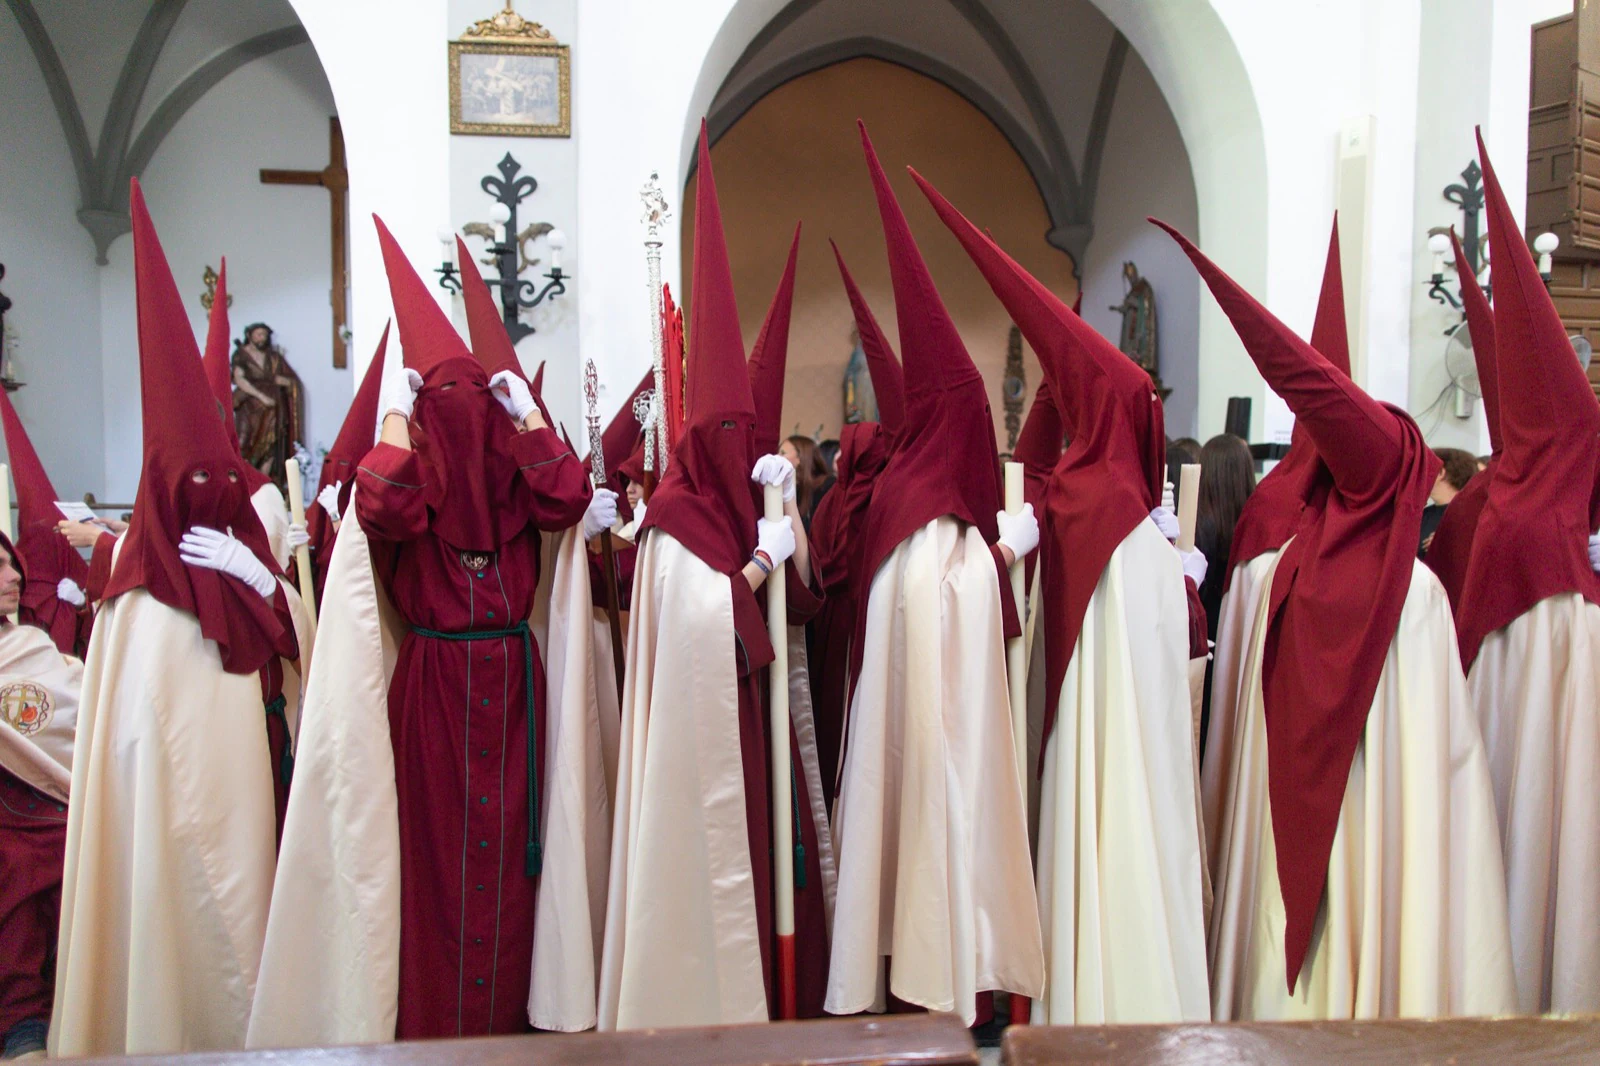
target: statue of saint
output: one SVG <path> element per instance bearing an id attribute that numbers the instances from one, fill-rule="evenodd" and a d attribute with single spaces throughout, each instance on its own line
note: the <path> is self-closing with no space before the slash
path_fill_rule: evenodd
<path id="1" fill-rule="evenodd" d="M 1156 310 L 1154 292 L 1147 279 L 1143 278 L 1132 260 L 1123 263 L 1123 278 L 1125 285 L 1125 295 L 1122 304 L 1109 308 L 1123 315 L 1119 348 L 1149 374 L 1163 398 L 1171 391 L 1162 387 L 1160 378 Z"/>
<path id="2" fill-rule="evenodd" d="M 844 424 L 878 421 L 878 411 L 868 365 L 857 328 L 852 326 L 850 336 L 852 346 L 843 381 Z"/>
<path id="3" fill-rule="evenodd" d="M 296 443 L 304 438 L 305 405 L 302 383 L 280 349 L 272 343 L 272 329 L 264 323 L 254 323 L 246 328 L 231 357 L 234 415 L 244 459 L 265 474 L 282 489 L 285 483 L 285 461 L 295 455 Z"/>

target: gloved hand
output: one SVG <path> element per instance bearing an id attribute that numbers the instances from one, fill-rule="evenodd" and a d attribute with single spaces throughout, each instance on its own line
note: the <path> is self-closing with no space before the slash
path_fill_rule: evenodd
<path id="1" fill-rule="evenodd" d="M 1208 570 L 1208 561 L 1204 553 L 1196 549 L 1188 551 L 1179 551 L 1184 574 L 1193 581 L 1197 587 L 1203 584 Z"/>
<path id="2" fill-rule="evenodd" d="M 75 581 L 68 577 L 62 577 L 58 583 L 56 590 L 58 599 L 75 607 L 82 607 L 87 603 L 84 591 Z"/>
<path id="3" fill-rule="evenodd" d="M 1600 573 L 1600 533 L 1592 535 L 1589 539 L 1588 546 L 1589 559 L 1592 567 L 1597 573 Z"/>
<path id="4" fill-rule="evenodd" d="M 615 525 L 618 513 L 617 494 L 612 490 L 604 488 L 596 488 L 583 517 L 583 530 L 585 540 L 590 539 Z"/>
<path id="5" fill-rule="evenodd" d="M 1176 514 L 1169 508 L 1163 506 L 1152 510 L 1151 517 L 1164 537 L 1171 542 L 1176 542 L 1180 534 L 1180 528 Z"/>
<path id="6" fill-rule="evenodd" d="M 528 384 L 510 370 L 502 370 L 490 379 L 491 393 L 519 426 L 536 407 Z"/>
<path id="7" fill-rule="evenodd" d="M 1175 513 L 1176 507 L 1174 487 L 1171 481 L 1164 482 L 1161 507 L 1167 510 Z"/>
<path id="8" fill-rule="evenodd" d="M 294 551 L 309 544 L 309 535 L 305 524 L 291 521 L 289 527 L 287 539 L 290 550 Z"/>
<path id="9" fill-rule="evenodd" d="M 338 503 L 339 495 L 342 489 L 342 482 L 337 482 L 324 488 L 318 493 L 316 500 L 322 507 L 331 520 L 337 522 L 340 518 Z"/>
<path id="10" fill-rule="evenodd" d="M 278 584 L 271 572 L 247 546 L 230 534 L 196 525 L 182 536 L 179 547 L 181 561 L 190 565 L 220 571 L 239 579 L 264 598 L 271 598 Z"/>
<path id="11" fill-rule="evenodd" d="M 1036 549 L 1040 540 L 1040 527 L 1031 504 L 1025 504 L 1021 511 L 1012 514 L 1002 511 L 997 513 L 997 526 L 1000 534 L 998 543 L 1010 549 L 1014 560 L 1022 558 Z"/>
<path id="12" fill-rule="evenodd" d="M 775 520 L 763 518 L 758 520 L 758 543 L 757 550 L 765 555 L 775 567 L 784 563 L 792 556 L 796 548 L 796 538 L 792 521 L 788 516 Z"/>
<path id="13" fill-rule="evenodd" d="M 784 503 L 788 503 L 796 500 L 795 467 L 780 454 L 769 454 L 758 459 L 752 472 L 751 479 L 763 485 L 782 486 Z"/>
<path id="14" fill-rule="evenodd" d="M 412 368 L 402 368 L 400 373 L 387 376 L 384 385 L 384 390 L 380 406 L 384 416 L 390 413 L 397 413 L 409 420 L 413 413 L 416 395 L 422 386 L 422 377 Z"/>

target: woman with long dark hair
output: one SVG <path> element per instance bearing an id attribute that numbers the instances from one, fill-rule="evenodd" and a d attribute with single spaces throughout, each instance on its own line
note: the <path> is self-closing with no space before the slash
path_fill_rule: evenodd
<path id="1" fill-rule="evenodd" d="M 816 442 L 810 437 L 795 435 L 785 439 L 780 447 L 780 453 L 796 467 L 796 495 L 798 506 L 805 528 L 809 531 L 812 518 L 817 505 L 834 483 L 834 477 L 829 471 Z"/>
<path id="2" fill-rule="evenodd" d="M 1207 614 L 1208 637 L 1215 638 L 1234 531 L 1246 501 L 1254 490 L 1256 481 L 1252 456 L 1248 443 L 1235 435 L 1224 433 L 1207 440 L 1200 453 L 1201 474 L 1196 525 L 1196 545 L 1207 558 L 1208 570 L 1199 593 Z"/>

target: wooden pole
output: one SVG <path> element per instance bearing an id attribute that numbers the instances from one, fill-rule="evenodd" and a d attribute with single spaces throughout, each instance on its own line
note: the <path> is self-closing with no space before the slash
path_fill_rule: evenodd
<path id="1" fill-rule="evenodd" d="M 1181 466 L 1177 513 L 1180 531 L 1177 546 L 1181 551 L 1192 551 L 1194 547 L 1200 477 L 1202 467 L 1198 464 L 1185 464 Z"/>
<path id="2" fill-rule="evenodd" d="M 1012 735 L 1024 817 L 1026 821 L 1028 806 L 1027 709 L 1027 666 L 1028 646 L 1024 635 L 1007 640 L 1006 651 Z M 1004 503 L 1007 514 L 1019 514 L 1024 508 L 1024 466 L 1019 462 L 1006 462 L 1004 470 Z M 1028 633 L 1024 559 L 1016 558 L 1009 569 L 1011 592 L 1024 633 Z M 1011 1023 L 1016 1025 L 1026 1024 L 1031 1008 L 1029 997 L 1011 994 Z"/>
<path id="3" fill-rule="evenodd" d="M 625 654 L 620 616 L 620 592 L 611 530 L 602 530 L 599 536 L 604 573 L 603 586 L 606 597 L 606 607 L 612 646 L 612 654 L 619 707 L 622 703 L 624 686 Z"/>
<path id="4" fill-rule="evenodd" d="M 778 972 L 777 976 L 779 1019 L 789 1020 L 797 1017 L 794 900 L 793 800 L 791 787 L 790 716 L 788 678 L 788 638 L 785 564 L 777 564 L 766 581 L 769 635 L 775 656 L 770 668 L 769 709 L 772 839 L 773 843 Z M 765 517 L 771 522 L 785 518 L 781 486 L 766 485 L 763 492 Z"/>
<path id="5" fill-rule="evenodd" d="M 314 577 L 312 569 L 309 546 L 303 545 L 296 549 L 297 570 L 301 596 L 307 610 L 312 637 L 314 641 L 317 612 Z M 286 461 L 285 468 L 291 518 L 295 523 L 305 526 L 305 515 L 303 489 L 300 466 L 297 459 L 291 458 Z"/>

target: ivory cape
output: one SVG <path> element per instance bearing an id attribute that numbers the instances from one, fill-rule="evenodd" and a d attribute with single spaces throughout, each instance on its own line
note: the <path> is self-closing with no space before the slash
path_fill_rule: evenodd
<path id="1" fill-rule="evenodd" d="M 193 615 L 171 608 L 138 587 L 101 605 L 85 668 L 71 782 L 55 1001 L 49 1043 L 51 1056 L 110 1055 L 239 1048 L 244 1042 L 258 970 L 274 871 L 273 785 L 260 676 L 223 671 L 215 643 L 204 638 Z M 296 622 L 303 618 L 296 592 L 279 581 Z M 309 655 L 310 641 L 300 631 L 301 648 Z"/>
<path id="2" fill-rule="evenodd" d="M 374 575 L 368 541 L 353 505 L 347 511 L 330 560 L 318 638 L 321 653 L 308 679 L 295 774 L 247 1042 L 250 1047 L 290 1047 L 393 1040 L 398 1009 L 400 878 L 398 809 L 387 703 L 388 682 L 405 628 Z M 606 818 L 594 816 L 598 786 L 589 767 L 603 760 L 600 721 L 573 726 L 593 710 L 591 673 L 567 665 L 588 656 L 583 626 L 549 626 L 574 641 L 554 654 L 542 640 L 548 686 L 543 825 L 545 853 L 535 938 L 535 970 L 530 1020 L 536 1027 L 583 1029 L 592 1010 L 593 991 L 581 975 L 593 971 L 593 904 L 587 893 L 597 883 L 591 857 L 605 853 Z M 554 545 L 549 613 L 532 619 L 536 628 L 550 618 L 587 617 L 589 593 L 581 540 L 564 533 Z M 558 972 L 541 975 L 538 968 L 554 956 Z M 546 981 L 554 981 L 560 994 L 540 998 Z M 575 745 L 586 753 L 583 766 L 570 755 Z"/>
<path id="3" fill-rule="evenodd" d="M 288 540 L 291 517 L 283 495 L 274 483 L 266 482 L 251 495 L 250 501 L 265 530 L 268 544 L 274 559 L 281 570 L 286 570 L 293 556 Z"/>
<path id="4" fill-rule="evenodd" d="M 47 631 L 31 625 L 0 625 L 0 727 L 0 767 L 27 785 L 64 803 L 69 800 L 75 736 L 83 681 L 84 663 L 60 652 Z"/>
<path id="5" fill-rule="evenodd" d="M 1501 859 L 1488 764 L 1459 663 L 1455 634 L 1444 589 L 1432 571 L 1415 562 L 1404 606 L 1349 776 L 1332 849 L 1324 897 L 1308 955 L 1292 995 L 1287 988 L 1283 940 L 1286 918 L 1279 885 L 1267 780 L 1266 736 L 1261 674 L 1273 568 L 1261 573 L 1252 640 L 1246 660 L 1221 820 L 1212 974 L 1214 1020 L 1350 1019 L 1508 1014 L 1516 1009 Z"/>
<path id="6" fill-rule="evenodd" d="M 1505 868 L 1511 944 L 1520 1013 L 1592 1013 L 1600 1010 L 1600 799 L 1593 780 L 1600 753 L 1600 608 L 1573 592 L 1547 598 L 1483 640 L 1467 682 L 1482 731 L 1492 780 Z"/>
<path id="7" fill-rule="evenodd" d="M 979 529 L 946 515 L 925 525 L 893 550 L 875 574 L 867 599 L 861 672 L 852 698 L 834 830 L 839 876 L 826 1010 L 837 1015 L 886 1009 L 886 991 L 918 1007 L 959 1013 L 972 1025 L 978 992 L 998 990 L 1036 997 L 1044 991 L 1044 959 L 1030 865 L 1025 807 L 1011 735 L 1000 596 L 993 556 Z"/>
<path id="8" fill-rule="evenodd" d="M 1188 608 L 1180 558 L 1153 523 L 1145 520 L 1118 545 L 1094 590 L 1063 683 L 1054 730 L 1045 742 L 1039 834 L 1038 895 L 1048 969 L 1045 995 L 1035 998 L 1033 1021 L 1057 1025 L 1208 1020 L 1202 861 L 1194 771 L 1194 722 L 1190 685 Z"/>

